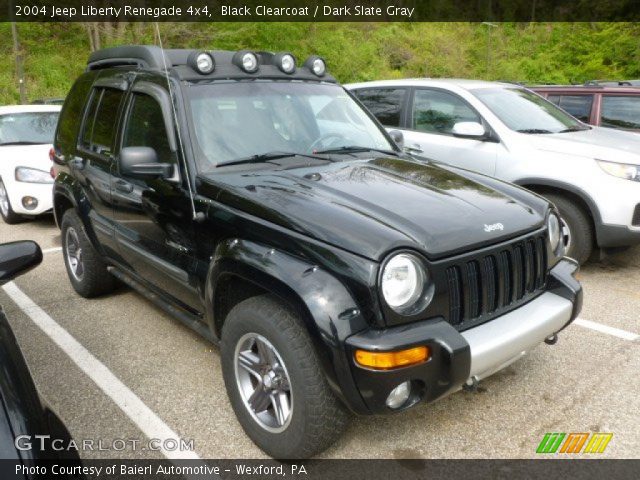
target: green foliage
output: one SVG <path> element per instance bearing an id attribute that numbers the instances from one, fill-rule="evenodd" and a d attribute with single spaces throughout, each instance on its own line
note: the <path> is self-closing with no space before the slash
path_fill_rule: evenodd
<path id="1" fill-rule="evenodd" d="M 292 52 L 301 60 L 314 53 L 325 57 L 333 74 L 342 82 L 408 77 L 455 77 L 542 83 L 580 83 L 590 79 L 640 78 L 640 23 L 542 23 L 526 24 L 504 23 L 494 27 L 477 23 L 221 23 L 159 24 L 165 48 L 249 49 Z M 25 62 L 27 92 L 29 99 L 64 96 L 74 79 L 83 69 L 89 53 L 89 39 L 83 25 L 78 23 L 18 23 L 18 29 Z M 0 23 L 0 35 L 6 40 L 0 44 L 0 63 L 6 67 L 0 70 L 0 104 L 15 103 L 19 100 L 9 23 Z M 155 43 L 153 24 L 128 24 L 122 28 L 102 26 L 101 41 L 103 47 L 132 43 Z"/>

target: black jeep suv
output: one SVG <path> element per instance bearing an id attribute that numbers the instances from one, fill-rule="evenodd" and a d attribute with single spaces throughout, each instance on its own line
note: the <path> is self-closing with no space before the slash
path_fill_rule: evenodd
<path id="1" fill-rule="evenodd" d="M 220 347 L 223 374 L 230 400 L 243 429 L 260 448 L 276 458 L 310 457 L 330 445 L 345 427 L 350 413 L 377 414 L 405 410 L 423 401 L 434 401 L 505 367 L 542 341 L 555 342 L 556 334 L 576 318 L 581 306 L 581 287 L 573 277 L 578 265 L 563 257 L 557 213 L 547 201 L 513 185 L 454 167 L 415 161 L 405 154 L 372 116 L 328 74 L 323 59 L 314 56 L 299 66 L 289 53 L 165 50 L 150 46 L 127 46 L 95 52 L 65 101 L 55 139 L 55 215 L 62 232 L 64 258 L 71 283 L 80 295 L 89 297 L 109 292 L 118 278 Z"/>

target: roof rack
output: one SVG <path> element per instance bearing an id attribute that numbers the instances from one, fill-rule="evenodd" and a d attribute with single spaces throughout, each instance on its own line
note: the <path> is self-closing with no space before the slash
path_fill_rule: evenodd
<path id="1" fill-rule="evenodd" d="M 87 63 L 86 71 L 92 71 L 110 68 L 125 67 L 162 71 L 166 68 L 171 70 L 171 74 L 182 80 L 193 81 L 223 79 L 253 79 L 260 78 L 302 80 L 308 80 L 333 83 L 337 83 L 336 79 L 323 70 L 320 74 L 315 74 L 311 67 L 313 63 L 320 60 L 324 66 L 324 60 L 316 56 L 310 56 L 304 64 L 299 64 L 293 71 L 285 72 L 276 64 L 286 55 L 291 55 L 284 52 L 277 54 L 259 51 L 241 51 L 237 52 L 220 50 L 174 49 L 165 49 L 152 45 L 133 45 L 116 47 L 104 49 L 91 53 Z M 212 59 L 215 67 L 210 73 L 202 73 L 194 69 L 192 64 L 193 54 L 207 53 Z M 235 58 L 240 52 L 250 53 L 257 57 L 259 69 L 252 71 L 247 71 L 239 66 Z"/>

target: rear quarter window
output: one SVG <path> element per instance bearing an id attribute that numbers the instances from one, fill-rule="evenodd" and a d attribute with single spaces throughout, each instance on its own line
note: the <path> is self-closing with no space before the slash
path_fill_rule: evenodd
<path id="1" fill-rule="evenodd" d="M 640 129 L 640 96 L 619 96 L 605 95 L 602 98 L 601 113 L 601 126 L 606 127 L 624 129 L 631 129 L 635 130 Z"/>

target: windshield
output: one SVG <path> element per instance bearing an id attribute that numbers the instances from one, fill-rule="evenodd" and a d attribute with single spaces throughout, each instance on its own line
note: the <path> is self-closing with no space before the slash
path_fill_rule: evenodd
<path id="1" fill-rule="evenodd" d="M 537 134 L 567 132 L 587 129 L 589 128 L 550 102 L 530 91 L 520 88 L 488 88 L 472 90 L 472 93 L 490 109 L 505 125 L 513 130 L 523 133 Z"/>
<path id="2" fill-rule="evenodd" d="M 198 160 L 200 170 L 204 171 L 240 159 L 277 152 L 306 155 L 343 147 L 362 147 L 366 149 L 394 149 L 379 128 L 340 86 L 315 83 L 260 81 L 196 85 L 187 89 L 192 124 L 199 153 Z"/>
<path id="3" fill-rule="evenodd" d="M 39 144 L 47 144 L 52 143 L 59 113 L 57 112 L 30 112 L 28 113 L 17 113 L 0 115 L 0 145 Z"/>

